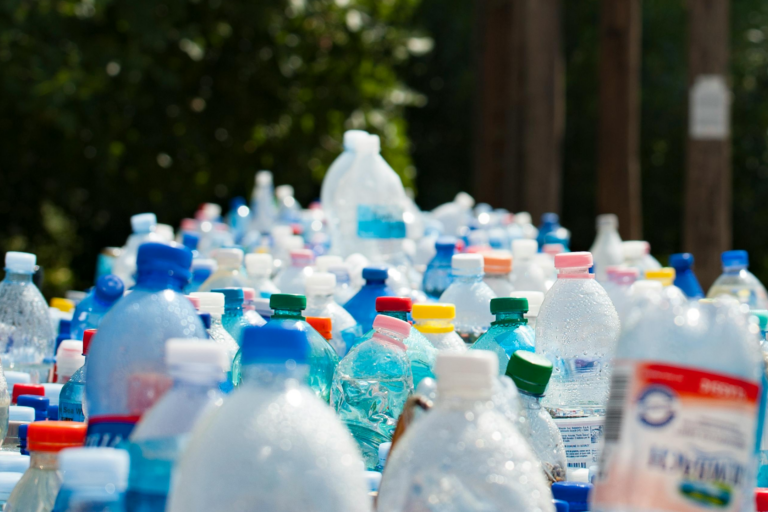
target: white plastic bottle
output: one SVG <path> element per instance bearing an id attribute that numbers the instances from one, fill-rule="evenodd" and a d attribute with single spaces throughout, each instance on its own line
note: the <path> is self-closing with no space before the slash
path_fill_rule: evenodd
<path id="1" fill-rule="evenodd" d="M 120 277 L 124 284 L 126 290 L 130 288 L 135 284 L 134 275 L 136 271 L 136 259 L 139 246 L 143 243 L 150 241 L 162 241 L 161 237 L 154 232 L 158 223 L 154 213 L 144 213 L 131 216 L 131 224 L 133 232 L 129 237 L 124 247 L 121 249 L 120 254 L 113 264 L 112 273 Z"/>
<path id="2" fill-rule="evenodd" d="M 618 232 L 618 217 L 613 214 L 604 214 L 597 217 L 597 235 L 593 244 L 590 250 L 593 256 L 594 262 L 594 272 L 598 281 L 602 282 L 607 280 L 607 268 L 611 266 L 619 265 L 623 263 L 624 257 L 621 238 Z"/>
<path id="3" fill-rule="evenodd" d="M 547 291 L 546 281 L 546 277 L 540 266 L 535 264 L 533 261 L 538 249 L 538 244 L 535 240 L 525 239 L 521 239 L 512 241 L 513 265 L 510 280 L 515 291 L 536 291 L 544 293 Z"/>

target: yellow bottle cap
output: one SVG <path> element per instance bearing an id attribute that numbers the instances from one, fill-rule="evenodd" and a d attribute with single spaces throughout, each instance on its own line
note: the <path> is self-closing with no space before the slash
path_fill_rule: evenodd
<path id="1" fill-rule="evenodd" d="M 669 286 L 673 284 L 676 274 L 674 268 L 669 267 L 665 267 L 660 269 L 654 270 L 645 270 L 645 278 L 649 280 L 661 281 L 663 286 Z"/>
<path id="2" fill-rule="evenodd" d="M 451 320 L 451 319 L 455 318 L 455 306 L 452 304 L 414 304 L 412 308 L 411 314 L 414 320 L 431 319 Z"/>
<path id="3" fill-rule="evenodd" d="M 63 298 L 57 297 L 53 297 L 50 301 L 50 306 L 59 310 L 66 313 L 73 311 L 75 307 L 75 303 L 70 300 Z"/>

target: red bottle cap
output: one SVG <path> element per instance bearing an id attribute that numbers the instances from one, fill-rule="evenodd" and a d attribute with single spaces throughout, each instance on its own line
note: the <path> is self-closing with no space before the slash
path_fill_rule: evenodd
<path id="1" fill-rule="evenodd" d="M 412 301 L 410 298 L 398 297 L 377 297 L 375 304 L 375 308 L 377 312 L 385 312 L 389 311 L 394 312 L 411 312 L 412 308 Z"/>
<path id="2" fill-rule="evenodd" d="M 23 395 L 28 395 L 45 396 L 45 390 L 43 385 L 37 384 L 18 383 L 13 386 L 12 399 L 12 404 L 16 405 L 18 396 Z"/>
<path id="3" fill-rule="evenodd" d="M 332 322 L 330 318 L 324 317 L 306 317 L 305 320 L 322 336 L 327 340 L 330 340 L 332 337 Z"/>
<path id="4" fill-rule="evenodd" d="M 92 338 L 96 333 L 98 329 L 88 329 L 84 331 L 83 340 L 83 355 L 87 355 L 88 353 Z"/>
<path id="5" fill-rule="evenodd" d="M 756 512 L 768 512 L 768 488 L 755 488 Z"/>
<path id="6" fill-rule="evenodd" d="M 87 427 L 85 423 L 68 421 L 40 421 L 31 423 L 28 428 L 28 451 L 58 452 L 67 448 L 82 446 L 85 441 Z"/>

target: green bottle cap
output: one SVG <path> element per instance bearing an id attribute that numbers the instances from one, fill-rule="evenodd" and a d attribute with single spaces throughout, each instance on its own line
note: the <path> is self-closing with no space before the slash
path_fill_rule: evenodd
<path id="1" fill-rule="evenodd" d="M 758 323 L 762 332 L 768 330 L 768 310 L 750 310 L 750 314 L 754 316 L 758 319 Z"/>
<path id="2" fill-rule="evenodd" d="M 306 298 L 304 295 L 284 294 L 272 294 L 270 297 L 270 301 L 269 305 L 272 310 L 291 310 L 302 311 L 306 309 Z"/>
<path id="3" fill-rule="evenodd" d="M 528 393 L 539 396 L 544 394 L 553 370 L 553 365 L 546 357 L 524 350 L 517 350 L 512 356 L 508 364 L 505 374 L 511 378 L 519 389 Z"/>
<path id="4" fill-rule="evenodd" d="M 490 310 L 492 314 L 520 312 L 524 313 L 528 312 L 529 308 L 528 300 L 526 298 L 516 297 L 504 297 L 500 298 L 493 298 L 490 302 Z"/>

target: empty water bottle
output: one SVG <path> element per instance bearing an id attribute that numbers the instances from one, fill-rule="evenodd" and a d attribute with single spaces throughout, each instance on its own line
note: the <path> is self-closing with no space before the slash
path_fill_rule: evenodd
<path id="1" fill-rule="evenodd" d="M 674 284 L 676 277 L 675 268 L 667 267 L 658 269 L 646 270 L 645 275 L 645 279 L 660 282 L 665 289 L 666 293 L 675 295 L 680 298 L 687 298 L 685 294 L 676 286 Z"/>
<path id="2" fill-rule="evenodd" d="M 272 255 L 266 254 L 247 254 L 245 257 L 245 263 L 247 272 L 250 279 L 249 285 L 256 290 L 260 297 L 268 298 L 274 293 L 280 293 L 280 291 L 270 278 L 274 267 Z"/>
<path id="3" fill-rule="evenodd" d="M 744 304 L 748 304 L 751 309 L 768 309 L 768 296 L 762 283 L 749 270 L 749 261 L 748 252 L 741 250 L 725 251 L 721 257 L 723 272 L 712 285 L 707 293 L 707 298 L 715 298 L 721 295 L 728 295 L 734 297 Z"/>
<path id="4" fill-rule="evenodd" d="M 0 507 L 4 506 L 13 490 L 22 476 L 22 473 L 12 472 L 0 472 Z"/>
<path id="5" fill-rule="evenodd" d="M 225 298 L 224 294 L 215 292 L 196 292 L 191 295 L 199 299 L 199 311 L 210 314 L 211 324 L 207 331 L 210 338 L 219 345 L 223 347 L 227 354 L 229 360 L 228 371 L 231 371 L 232 364 L 236 355 L 239 350 L 239 343 L 225 328 L 222 322 L 222 318 L 225 310 Z"/>
<path id="6" fill-rule="evenodd" d="M 140 246 L 147 242 L 161 242 L 161 237 L 155 231 L 157 224 L 157 220 L 154 213 L 144 213 L 131 216 L 131 223 L 133 234 L 129 236 L 125 245 L 121 250 L 119 255 L 115 261 L 112 268 L 112 273 L 118 276 L 123 282 L 126 289 L 130 289 L 135 284 L 135 275 L 137 268 L 137 255 Z"/>
<path id="7" fill-rule="evenodd" d="M 290 251 L 290 264 L 279 273 L 275 280 L 275 285 L 282 293 L 297 294 L 305 295 L 305 281 L 307 277 L 313 273 L 314 254 L 311 250 L 305 249 L 299 249 Z"/>
<path id="8" fill-rule="evenodd" d="M 547 281 L 546 276 L 540 265 L 533 262 L 538 249 L 538 245 L 535 240 L 521 239 L 512 241 L 513 263 L 513 267 L 510 276 L 510 280 L 515 291 L 537 291 L 543 293 L 547 292 Z"/>
<path id="9" fill-rule="evenodd" d="M 454 304 L 414 304 L 412 310 L 412 317 L 415 321 L 414 328 L 424 335 L 433 346 L 440 351 L 450 351 L 461 352 L 466 350 L 467 346 L 461 338 L 456 332 L 453 322 L 456 314 Z"/>
<path id="10" fill-rule="evenodd" d="M 216 249 L 212 254 L 217 264 L 217 269 L 198 289 L 202 292 L 207 292 L 215 289 L 232 287 L 239 288 L 248 286 L 248 278 L 242 271 L 243 253 L 241 249 L 235 248 L 223 248 L 221 249 Z"/>
<path id="11" fill-rule="evenodd" d="M 91 341 L 96 332 L 96 329 L 89 329 L 84 332 L 82 348 L 83 347 L 84 362 L 81 366 L 64 385 L 59 396 L 59 420 L 66 421 L 84 422 L 87 416 L 87 408 L 84 401 L 88 354 Z"/>
<path id="12" fill-rule="evenodd" d="M 699 299 L 704 297 L 703 291 L 693 270 L 694 258 L 692 254 L 688 253 L 679 253 L 670 255 L 669 264 L 675 270 L 676 274 L 674 285 L 681 289 L 686 296 L 690 299 Z"/>
<path id="13" fill-rule="evenodd" d="M 88 329 L 97 329 L 103 317 L 116 302 L 123 296 L 124 288 L 123 283 L 119 277 L 110 274 L 100 277 L 97 281 L 93 289 L 75 308 L 70 326 L 70 333 L 71 339 L 82 340 L 84 331 Z"/>
<path id="14" fill-rule="evenodd" d="M 129 458 L 128 453 L 124 450 L 112 448 L 70 448 L 62 451 L 59 457 L 59 467 L 63 475 L 63 481 L 53 508 L 54 512 L 94 511 L 111 512 L 121 512 L 125 510 L 125 492 L 128 480 Z"/>
<path id="15" fill-rule="evenodd" d="M 496 296 L 490 287 L 483 282 L 483 257 L 478 254 L 459 254 L 452 257 L 452 269 L 453 281 L 440 298 L 441 303 L 455 304 L 456 314 L 454 322 L 456 331 L 466 344 L 471 344 L 489 328 L 494 319 L 490 311 L 490 300 Z"/>
<path id="16" fill-rule="evenodd" d="M 451 261 L 456 249 L 457 240 L 453 237 L 440 237 L 435 243 L 436 254 L 428 264 L 424 273 L 422 287 L 427 296 L 437 301 L 449 286 L 453 280 L 451 272 Z"/>
<path id="17" fill-rule="evenodd" d="M 66 340 L 61 343 L 57 352 L 56 360 L 55 381 L 60 384 L 65 384 L 77 370 L 81 368 L 85 362 L 84 351 L 84 345 L 82 341 L 74 340 Z"/>
<path id="18" fill-rule="evenodd" d="M 484 270 L 485 274 L 483 280 L 493 291 L 497 297 L 508 297 L 514 290 L 510 280 L 510 275 L 512 268 L 512 258 L 510 254 L 501 252 L 483 253 Z"/>
<path id="19" fill-rule="evenodd" d="M 489 330 L 480 337 L 470 349 L 488 350 L 496 353 L 499 363 L 499 375 L 504 375 L 511 357 L 517 350 L 535 351 L 534 339 L 535 335 L 533 329 L 527 325 L 528 321 L 525 316 L 528 310 L 528 299 L 503 297 L 491 299 L 490 310 L 496 317 Z"/>
<path id="20" fill-rule="evenodd" d="M 608 280 L 607 271 L 608 267 L 620 265 L 624 262 L 624 256 L 621 237 L 618 232 L 618 217 L 613 214 L 597 215 L 597 235 L 590 250 L 594 261 L 594 272 L 598 281 L 603 282 Z"/>
<path id="21" fill-rule="evenodd" d="M 348 311 L 335 302 L 334 293 L 336 282 L 335 275 L 325 272 L 317 272 L 312 275 L 308 276 L 305 283 L 306 289 L 307 307 L 304 314 L 308 316 L 319 317 L 327 317 L 331 319 L 333 337 L 330 341 L 340 358 L 344 356 L 350 348 L 363 333 L 361 327 Z"/>
<path id="22" fill-rule="evenodd" d="M 224 296 L 225 301 L 224 308 L 224 313 L 222 317 L 222 324 L 225 329 L 239 345 L 243 329 L 251 325 L 245 317 L 243 309 L 244 294 L 242 288 L 221 288 L 212 290 L 213 293 L 218 293 Z M 261 326 L 265 323 L 262 319 Z"/>
<path id="23" fill-rule="evenodd" d="M 263 234 L 267 234 L 272 226 L 277 214 L 276 209 L 274 191 L 273 176 L 271 172 L 267 170 L 261 170 L 256 173 L 255 178 L 255 185 L 252 193 L 251 200 L 252 229 Z"/>
<path id="24" fill-rule="evenodd" d="M 395 296 L 396 294 L 386 283 L 388 272 L 386 267 L 365 267 L 362 272 L 362 276 L 365 280 L 365 285 L 343 306 L 361 326 L 363 332 L 367 332 L 372 329 L 373 321 L 376 315 L 375 303 L 377 298 L 383 296 Z"/>

